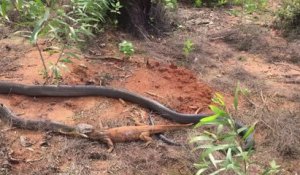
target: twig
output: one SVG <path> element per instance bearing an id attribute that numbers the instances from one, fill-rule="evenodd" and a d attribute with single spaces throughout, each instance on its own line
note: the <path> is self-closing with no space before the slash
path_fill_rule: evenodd
<path id="1" fill-rule="evenodd" d="M 44 68 L 46 78 L 47 76 L 48 78 L 48 71 L 45 63 L 44 58 L 42 54 L 42 52 L 38 44 L 38 42 L 35 43 L 37 44 L 35 44 L 38 50 L 40 57 L 41 60 Z"/>
<path id="2" fill-rule="evenodd" d="M 39 157 L 41 158 L 35 159 L 29 159 L 25 160 L 26 163 L 30 163 L 40 161 L 44 159 L 44 156 Z"/>
<path id="3" fill-rule="evenodd" d="M 270 111 L 269 106 L 268 108 L 267 102 L 264 96 L 263 97 L 263 93 L 261 89 L 260 94 L 261 98 L 263 102 L 263 106 L 265 106 L 268 111 Z"/>
<path id="4" fill-rule="evenodd" d="M 294 79 L 285 80 L 281 81 L 287 84 L 300 84 L 300 79 L 298 79 L 292 78 Z"/>
<path id="5" fill-rule="evenodd" d="M 123 61 L 123 59 L 119 58 L 120 57 L 108 56 L 97 56 L 99 55 L 94 56 L 88 55 L 84 55 L 84 57 L 92 60 L 107 60 L 111 59 L 119 61 Z"/>
<path id="6" fill-rule="evenodd" d="M 146 94 L 156 97 L 163 99 L 163 97 L 156 94 L 152 92 L 145 92 Z"/>
<path id="7" fill-rule="evenodd" d="M 271 129 L 274 134 L 275 132 L 274 128 L 273 128 L 266 122 L 265 122 L 260 116 L 260 121 L 266 126 L 270 129 Z"/>
<path id="8" fill-rule="evenodd" d="M 198 114 L 199 112 L 202 108 L 203 107 L 198 107 L 196 111 L 195 110 L 195 114 Z"/>

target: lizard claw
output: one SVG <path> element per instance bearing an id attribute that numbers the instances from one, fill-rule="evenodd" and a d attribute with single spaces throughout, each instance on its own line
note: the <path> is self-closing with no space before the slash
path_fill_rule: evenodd
<path id="1" fill-rule="evenodd" d="M 146 142 L 144 146 L 145 148 L 149 146 L 154 142 L 150 141 L 147 141 L 149 142 Z"/>
<path id="2" fill-rule="evenodd" d="M 107 152 L 111 153 L 114 149 L 114 147 L 110 147 L 107 151 Z"/>
<path id="3" fill-rule="evenodd" d="M 79 135 L 85 138 L 89 138 L 86 134 L 82 133 L 79 133 Z"/>

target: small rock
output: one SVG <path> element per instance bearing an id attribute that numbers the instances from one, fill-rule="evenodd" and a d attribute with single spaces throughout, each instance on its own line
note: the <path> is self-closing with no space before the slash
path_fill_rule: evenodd
<path id="1" fill-rule="evenodd" d="M 103 160 L 104 161 L 108 159 L 108 158 L 107 154 L 104 153 L 92 152 L 89 154 L 89 159 L 96 160 Z"/>
<path id="2" fill-rule="evenodd" d="M 28 147 L 33 145 L 32 141 L 27 137 L 25 136 L 20 136 L 20 144 L 24 147 Z"/>
<path id="3" fill-rule="evenodd" d="M 42 147 L 49 147 L 50 145 L 48 141 L 49 140 L 44 140 L 38 144 Z"/>
<path id="4" fill-rule="evenodd" d="M 80 64 L 79 67 L 86 69 L 88 69 L 88 67 L 84 64 Z"/>
<path id="5" fill-rule="evenodd" d="M 107 47 L 106 46 L 106 44 L 104 43 L 102 43 L 98 46 L 101 48 Z"/>
<path id="6" fill-rule="evenodd" d="M 196 21 L 195 19 L 195 24 L 198 25 L 202 25 L 209 24 L 212 22 L 210 21 L 201 19 L 197 19 Z"/>

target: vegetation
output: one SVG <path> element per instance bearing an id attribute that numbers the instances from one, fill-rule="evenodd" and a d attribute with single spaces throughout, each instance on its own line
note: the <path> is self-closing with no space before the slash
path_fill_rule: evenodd
<path id="1" fill-rule="evenodd" d="M 188 57 L 191 52 L 195 49 L 194 47 L 194 43 L 189 39 L 187 39 L 184 43 L 183 51 L 186 58 L 187 57 Z"/>
<path id="2" fill-rule="evenodd" d="M 218 6 L 233 5 L 240 6 L 242 7 L 244 12 L 248 13 L 252 13 L 258 10 L 264 9 L 267 3 L 267 0 L 194 0 L 194 3 L 196 7 L 207 6 Z"/>
<path id="3" fill-rule="evenodd" d="M 125 40 L 120 43 L 119 44 L 119 48 L 120 52 L 124 53 L 126 56 L 126 58 L 128 58 L 133 55 L 134 51 L 134 48 L 132 43 Z"/>
<path id="4" fill-rule="evenodd" d="M 237 128 L 234 121 L 229 112 L 225 103 L 224 98 L 220 93 L 216 93 L 214 98 L 212 100 L 214 104 L 209 107 L 214 113 L 214 115 L 204 118 L 194 127 L 207 126 L 214 126 L 215 130 L 211 131 L 206 130 L 201 134 L 191 139 L 191 143 L 199 143 L 195 150 L 199 149 L 203 150 L 200 156 L 200 162 L 196 163 L 195 165 L 198 170 L 197 175 L 202 174 L 207 171 L 212 171 L 211 175 L 218 174 L 222 172 L 228 172 L 231 174 L 235 173 L 241 175 L 249 173 L 248 167 L 252 162 L 250 161 L 251 155 L 253 151 L 249 148 L 243 148 L 243 142 L 253 133 L 256 123 L 256 121 L 248 130 L 247 127 Z M 238 108 L 238 98 L 240 93 L 245 94 L 249 93 L 247 89 L 241 89 L 238 85 L 235 91 L 234 102 L 234 108 L 236 112 Z M 263 173 L 265 175 L 279 172 L 279 167 L 273 160 L 268 169 L 267 167 Z M 237 137 L 242 134 L 243 138 L 242 140 Z"/>
<path id="5" fill-rule="evenodd" d="M 284 29 L 288 31 L 296 32 L 296 34 L 300 34 L 300 1 L 298 0 L 284 0 L 281 8 L 278 10 L 277 15 L 277 26 Z"/>
<path id="6" fill-rule="evenodd" d="M 41 1 L 9 1 L 5 0 L 1 2 L 1 16 L 9 23 L 16 24 L 23 27 L 26 25 L 29 29 L 31 34 L 30 39 L 31 43 L 36 46 L 40 54 L 40 58 L 44 66 L 43 75 L 46 78 L 52 78 L 53 74 L 56 80 L 61 78 L 61 70 L 66 69 L 66 65 L 62 62 L 70 62 L 69 58 L 76 55 L 69 52 L 67 57 L 62 58 L 65 54 L 64 51 L 68 44 L 84 42 L 86 37 L 90 37 L 102 30 L 102 27 L 105 22 L 105 18 L 109 8 L 109 2 L 105 0 L 72 0 L 67 4 L 63 4 L 63 2 L 58 2 L 54 0 L 44 3 Z M 55 40 L 62 45 L 59 56 L 56 63 L 50 63 L 49 69 L 51 70 L 51 75 L 48 74 L 48 69 L 41 51 L 38 44 L 38 38 L 41 36 L 47 36 L 51 40 Z M 120 13 L 116 10 L 120 8 L 118 4 L 114 4 L 114 10 L 110 11 L 113 13 Z M 18 19 L 13 19 L 14 15 L 18 15 Z"/>
<path id="7" fill-rule="evenodd" d="M 174 9 L 177 8 L 178 4 L 177 5 L 177 0 L 164 0 L 165 7 L 170 9 Z"/>

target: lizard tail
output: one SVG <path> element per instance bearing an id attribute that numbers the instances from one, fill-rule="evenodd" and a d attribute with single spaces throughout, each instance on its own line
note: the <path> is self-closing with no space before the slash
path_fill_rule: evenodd
<path id="1" fill-rule="evenodd" d="M 152 125 L 151 128 L 152 133 L 159 133 L 172 130 L 177 130 L 181 128 L 186 128 L 193 125 L 193 123 L 189 123 L 191 124 L 182 124 L 166 125 Z"/>

